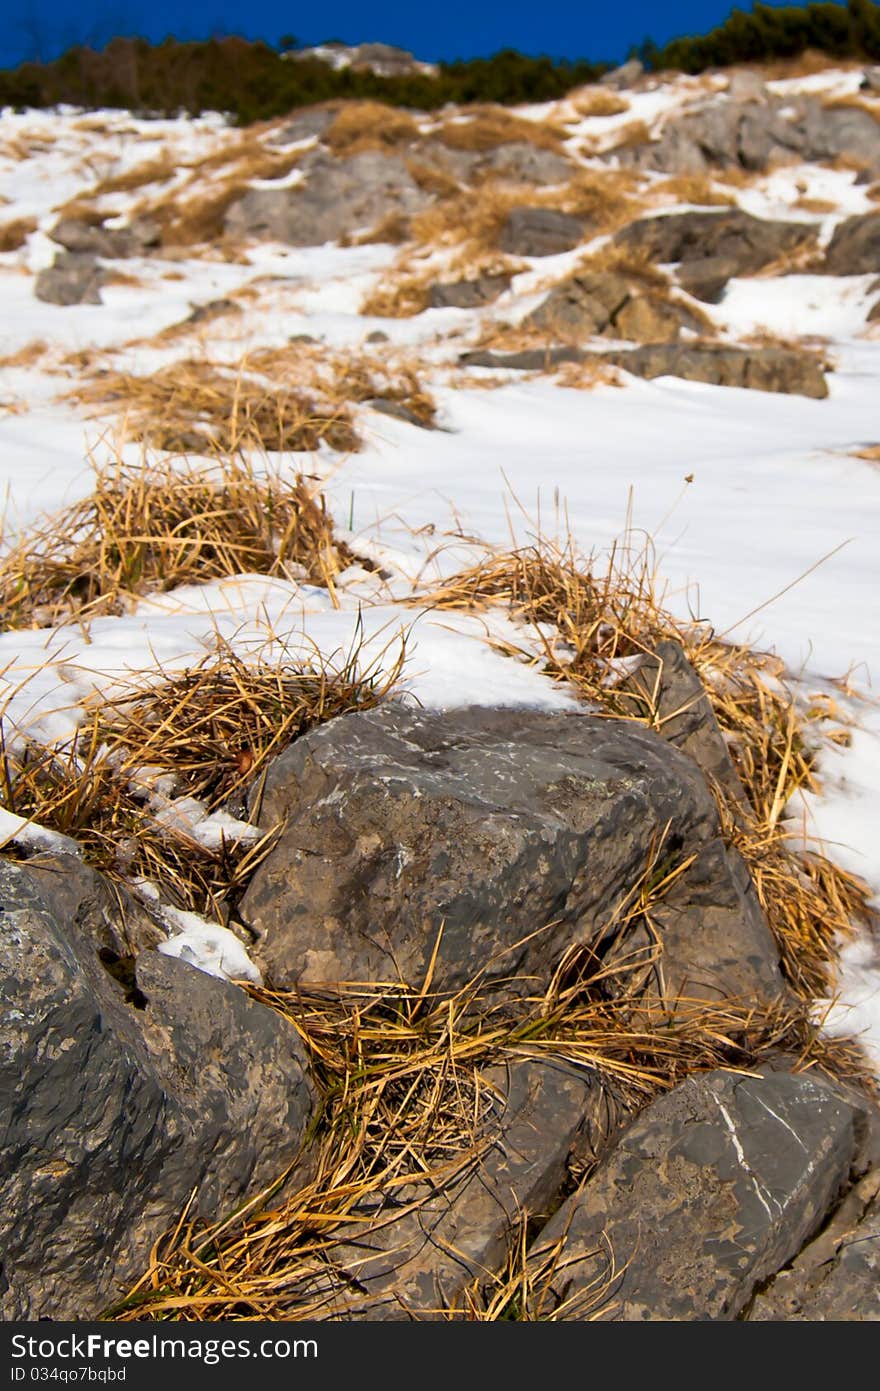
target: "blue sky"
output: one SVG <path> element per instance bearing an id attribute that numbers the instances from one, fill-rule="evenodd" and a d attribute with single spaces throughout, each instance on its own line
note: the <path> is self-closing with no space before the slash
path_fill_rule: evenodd
<path id="1" fill-rule="evenodd" d="M 204 38 L 218 32 L 243 34 L 276 43 L 283 34 L 292 33 L 306 44 L 337 37 L 352 43 L 380 39 L 409 49 L 428 60 L 490 54 L 505 46 L 528 53 L 618 61 L 624 59 L 630 46 L 650 35 L 659 44 L 678 34 L 704 32 L 724 19 L 732 7 L 732 0 L 671 0 L 662 6 L 642 0 L 542 4 L 539 0 L 489 0 L 477 5 L 425 5 L 406 0 L 383 4 L 360 0 L 327 0 L 318 6 L 268 0 L 144 0 L 8 0 L 0 17 L 0 65 L 8 66 L 28 58 L 50 58 L 77 41 L 99 47 L 115 34 L 141 34 L 154 41 L 172 33 L 179 38 Z M 751 9 L 751 0 L 740 0 L 739 9 Z"/>

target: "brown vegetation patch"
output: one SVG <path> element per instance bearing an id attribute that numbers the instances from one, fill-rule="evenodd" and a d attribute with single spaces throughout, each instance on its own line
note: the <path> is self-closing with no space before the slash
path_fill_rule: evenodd
<path id="1" fill-rule="evenodd" d="M 583 88 L 578 92 L 570 95 L 569 100 L 579 117 L 608 117 L 622 114 L 630 109 L 630 101 L 620 93 L 599 86 Z"/>
<path id="2" fill-rule="evenodd" d="M 852 451 L 852 456 L 873 463 L 880 463 L 880 444 L 862 446 Z"/>
<path id="3" fill-rule="evenodd" d="M 413 117 L 404 111 L 379 102 L 359 101 L 344 104 L 339 110 L 322 138 L 336 156 L 347 157 L 369 150 L 390 150 L 413 144 L 419 137 L 419 128 Z"/>
<path id="4" fill-rule="evenodd" d="M 245 363 L 237 369 L 226 369 L 209 362 L 189 360 L 175 363 L 148 377 L 109 372 L 68 394 L 72 399 L 124 416 L 129 437 L 159 449 L 180 453 L 230 454 L 246 450 L 292 452 L 316 450 L 323 439 L 334 449 L 351 450 L 358 447 L 358 439 L 344 410 L 318 407 L 310 397 L 293 386 L 280 391 L 250 374 Z"/>
<path id="5" fill-rule="evenodd" d="M 658 195 L 664 204 L 691 204 L 697 206 L 736 206 L 736 198 L 730 191 L 721 188 L 710 178 L 704 175 L 691 174 L 668 177 L 651 186 L 650 193 Z"/>
<path id="6" fill-rule="evenodd" d="M 49 350 L 49 345 L 43 340 L 34 340 L 12 353 L 0 358 L 0 368 L 28 367 L 35 365 Z"/>
<path id="7" fill-rule="evenodd" d="M 406 165 L 407 169 L 413 179 L 420 188 L 433 196 L 442 198 L 457 194 L 460 190 L 459 182 L 447 171 L 434 164 L 426 163 L 418 159 L 408 159 Z"/>
<path id="8" fill-rule="evenodd" d="M 580 363 L 572 362 L 561 364 L 556 373 L 556 380 L 559 386 L 572 389 L 589 391 L 601 386 L 610 386 L 621 387 L 623 383 L 619 369 L 611 364 L 605 363 L 598 357 L 591 357 Z"/>
<path id="9" fill-rule="evenodd" d="M 635 147 L 651 143 L 653 137 L 650 129 L 644 121 L 637 120 L 627 124 L 615 133 L 618 137 L 613 145 L 607 152 L 612 154 L 616 151 Z"/>
<path id="10" fill-rule="evenodd" d="M 21 248 L 25 243 L 29 235 L 37 229 L 37 221 L 32 218 L 20 218 L 0 225 L 0 253 L 12 252 Z"/>
<path id="11" fill-rule="evenodd" d="M 332 589 L 333 576 L 350 563 L 348 548 L 337 542 L 321 497 L 300 477 L 291 478 L 278 472 L 257 473 L 247 461 L 228 457 L 216 468 L 174 465 L 171 461 L 95 467 L 95 487 L 89 496 L 28 531 L 0 561 L 0 607 L 9 628 L 42 627 L 98 614 L 124 612 L 133 598 L 152 592 L 250 572 L 296 578 L 303 575 Z"/>
<path id="12" fill-rule="evenodd" d="M 180 166 L 172 151 L 166 150 L 159 155 L 134 165 L 120 173 L 103 178 L 88 191 L 89 198 L 97 198 L 118 193 L 127 193 L 154 184 L 162 184 L 174 178 Z"/>
<path id="13" fill-rule="evenodd" d="M 564 132 L 561 128 L 546 122 L 531 121 L 517 116 L 506 108 L 489 105 L 480 105 L 472 107 L 459 107 L 455 119 L 446 119 L 437 133 L 440 140 L 450 149 L 472 152 L 486 152 L 506 144 L 524 142 L 545 149 L 560 151 Z"/>

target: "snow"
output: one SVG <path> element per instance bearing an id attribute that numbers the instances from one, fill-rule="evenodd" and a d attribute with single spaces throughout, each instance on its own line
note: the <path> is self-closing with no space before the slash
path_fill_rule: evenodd
<path id="1" fill-rule="evenodd" d="M 167 908 L 163 912 L 181 928 L 166 941 L 159 944 L 158 951 L 162 954 L 180 959 L 213 976 L 233 981 L 245 980 L 257 985 L 262 985 L 262 975 L 249 957 L 242 943 L 232 932 L 218 924 L 210 923 L 193 913 Z"/>
<path id="2" fill-rule="evenodd" d="M 497 609 L 477 615 L 404 606 L 399 601 L 480 558 L 478 543 L 505 546 L 569 530 L 598 566 L 624 531 L 636 550 L 648 537 L 668 607 L 710 620 L 718 633 L 774 649 L 798 677 L 802 691 L 832 692 L 852 726 L 850 748 L 829 744 L 821 755 L 822 791 L 790 810 L 810 839 L 880 892 L 880 709 L 870 701 L 880 677 L 880 629 L 877 624 L 880 468 L 854 452 L 879 440 L 880 340 L 865 327 L 876 277 L 781 276 L 734 280 L 709 314 L 731 342 L 767 331 L 787 342 L 816 341 L 833 366 L 826 400 L 725 389 L 669 378 L 578 391 L 548 378 L 510 374 L 503 386 L 485 389 L 505 374 L 459 372 L 456 359 L 495 311 L 515 324 L 551 279 L 569 274 L 585 251 L 534 261 L 492 311 L 433 310 L 401 321 L 361 316 L 360 304 L 388 273 L 398 252 L 391 246 L 249 247 L 238 262 L 187 258 L 117 263 L 143 284 L 106 290 L 103 305 L 59 308 L 33 298 L 33 275 L 54 249 L 46 234 L 61 203 L 88 190 L 99 179 L 165 153 L 190 163 L 241 138 L 219 118 L 152 122 L 110 112 L 85 118 L 69 113 L 7 113 L 0 120 L 0 176 L 4 181 L 3 220 L 35 215 L 42 226 L 21 250 L 0 257 L 0 357 L 43 338 L 52 348 L 32 366 L 5 367 L 2 396 L 25 404 L 21 413 L 0 410 L 0 484 L 9 538 L 37 515 L 87 494 L 92 482 L 86 455 L 139 457 L 110 420 L 97 421 L 60 395 L 77 383 L 79 368 L 59 365 L 63 353 L 97 349 L 111 366 L 145 375 L 188 355 L 234 364 L 244 352 L 307 332 L 331 351 L 362 347 L 372 329 L 392 340 L 377 355 L 412 352 L 437 401 L 440 429 L 428 432 L 361 407 L 356 418 L 365 446 L 356 454 L 290 455 L 271 461 L 317 478 L 339 529 L 360 556 L 381 565 L 387 580 L 356 566 L 339 578 L 336 596 L 304 582 L 247 575 L 146 597 L 124 615 L 44 631 L 0 632 L 0 711 L 13 731 L 50 742 L 69 738 L 82 719 L 84 702 L 187 667 L 225 643 L 244 656 L 342 662 L 359 642 L 361 666 L 390 667 L 405 646 L 401 694 L 436 709 L 477 703 L 574 709 L 573 697 L 541 673 L 538 641 Z M 828 237 L 839 219 L 873 207 L 850 171 L 798 166 L 777 171 L 736 192 L 740 206 L 760 216 L 801 217 Z M 880 1065 L 878 971 L 873 943 L 865 936 L 841 948 L 839 991 L 827 1028 L 857 1027 Z M 708 96 L 706 85 L 682 79 L 629 94 L 626 114 L 573 121 L 570 150 L 639 119 L 655 125 L 666 113 Z M 204 845 L 254 836 L 254 828 L 157 787 L 158 809 Z M 251 980 L 218 924 L 177 923 L 167 950 Z M 240 313 L 178 343 L 146 341 L 208 301 L 247 288 Z M 845 71 L 771 84 L 773 91 L 852 92 L 856 74 Z M 0 842 L 41 833 L 0 808 Z M 522 110 L 531 119 L 574 115 L 565 102 Z M 833 204 L 827 214 L 797 208 L 804 196 Z M 138 193 L 111 196 L 120 216 L 133 206 Z M 8 153 L 15 141 L 34 147 L 25 159 Z M 532 663 L 509 656 L 510 647 L 528 650 Z"/>

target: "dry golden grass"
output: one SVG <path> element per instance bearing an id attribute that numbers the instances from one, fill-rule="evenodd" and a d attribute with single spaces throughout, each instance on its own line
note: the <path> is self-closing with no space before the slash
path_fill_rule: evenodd
<path id="1" fill-rule="evenodd" d="M 307 382 L 314 391 L 341 409 L 379 399 L 404 406 L 422 425 L 432 425 L 436 411 L 436 403 L 420 378 L 417 361 L 405 354 L 386 349 L 381 356 L 350 350 L 334 353 L 322 345 L 291 343 L 284 347 L 256 350 L 245 359 L 245 366 L 283 388 L 295 382 Z"/>
<path id="2" fill-rule="evenodd" d="M 176 176 L 179 166 L 177 160 L 171 151 L 166 150 L 159 155 L 136 164 L 117 174 L 104 177 L 88 191 L 88 197 L 95 198 L 118 193 L 129 193 L 153 184 L 166 183 Z"/>
<path id="3" fill-rule="evenodd" d="M 832 201 L 801 194 L 794 205 L 797 209 L 816 214 L 824 214 L 838 211 L 838 205 Z"/>
<path id="4" fill-rule="evenodd" d="M 559 151 L 565 131 L 549 122 L 536 122 L 519 117 L 504 107 L 488 105 L 458 107 L 455 119 L 446 119 L 437 133 L 441 142 L 451 149 L 472 152 L 485 152 L 510 143 L 525 142 L 541 148 Z"/>
<path id="5" fill-rule="evenodd" d="M 621 94 L 599 86 L 585 88 L 569 96 L 569 101 L 579 117 L 608 117 L 622 114 L 630 109 L 630 101 Z"/>
<path id="6" fill-rule="evenodd" d="M 358 245 L 379 244 L 383 243 L 395 245 L 400 245 L 408 241 L 411 229 L 411 222 L 409 216 L 400 211 L 392 211 L 383 216 L 378 223 L 366 232 L 352 239 L 346 236 L 339 238 L 339 245 L 343 246 L 353 244 Z"/>
<path id="7" fill-rule="evenodd" d="M 864 112 L 880 124 L 880 102 L 876 99 L 872 100 L 859 94 L 849 94 L 823 101 L 823 108 L 827 110 L 844 109 L 852 109 Z"/>
<path id="8" fill-rule="evenodd" d="M 853 456 L 873 463 L 880 463 L 880 444 L 873 444 L 864 446 L 852 451 Z"/>
<path id="9" fill-rule="evenodd" d="M 0 358 L 0 368 L 28 367 L 35 365 L 49 350 L 49 345 L 43 340 L 34 340 L 16 351 Z"/>
<path id="10" fill-rule="evenodd" d="M 29 235 L 36 230 L 37 224 L 34 218 L 20 218 L 0 225 L 0 253 L 7 253 L 20 249 L 25 243 Z"/>
<path id="11" fill-rule="evenodd" d="M 731 192 L 718 187 L 714 180 L 704 175 L 693 174 L 668 177 L 653 185 L 651 189 L 652 194 L 656 194 L 664 204 L 688 203 L 698 206 L 736 206 L 736 198 Z"/>
<path id="12" fill-rule="evenodd" d="M 652 138 L 650 127 L 643 121 L 638 120 L 630 123 L 615 132 L 617 138 L 610 151 L 612 153 L 619 150 L 623 150 L 650 143 Z"/>
<path id="13" fill-rule="evenodd" d="M 290 479 L 275 473 L 258 474 L 245 460 L 226 459 L 219 470 L 177 466 L 171 462 L 127 466 L 122 463 L 95 467 L 95 488 L 89 496 L 29 531 L 0 559 L 0 605 L 7 628 L 40 627 L 68 620 L 122 611 L 139 595 L 248 572 L 309 578 L 332 589 L 334 576 L 350 563 L 350 552 L 336 540 L 321 497 L 300 478 Z"/>
<path id="14" fill-rule="evenodd" d="M 317 656 L 313 662 L 244 661 L 224 644 L 190 669 L 158 680 L 153 672 L 148 686 L 133 680 L 131 692 L 92 710 L 75 738 L 64 748 L 4 743 L 3 721 L 0 717 L 0 800 L 8 809 L 41 826 L 75 839 L 85 859 L 117 882 L 146 878 L 156 886 L 163 900 L 221 921 L 233 907 L 254 870 L 274 843 L 275 833 L 237 838 L 233 832 L 216 848 L 207 847 L 185 829 L 186 822 L 174 815 L 175 799 L 196 797 L 210 811 L 259 778 L 269 759 L 300 735 L 347 710 L 366 710 L 386 697 L 398 681 L 405 657 L 404 643 L 383 671 L 384 652 L 364 666 L 359 633 L 350 652 L 336 659 Z M 155 790 L 163 779 L 167 790 Z"/>
<path id="15" fill-rule="evenodd" d="M 572 362 L 561 364 L 556 372 L 556 379 L 559 385 L 566 388 L 587 391 L 593 390 L 601 386 L 621 386 L 623 382 L 619 369 L 596 358 L 592 358 L 580 363 Z"/>
<path id="16" fill-rule="evenodd" d="M 777 1009 L 758 1017 L 731 1004 L 689 1012 L 675 1030 L 648 1011 L 637 1026 L 627 1019 L 627 969 L 618 973 L 616 1002 L 604 999 L 602 972 L 566 964 L 545 994 L 505 1008 L 473 982 L 451 1000 L 435 1001 L 428 989 L 344 987 L 333 993 L 304 987 L 288 994 L 250 988 L 251 995 L 281 1012 L 297 1030 L 308 1049 L 325 1103 L 315 1179 L 302 1189 L 277 1197 L 285 1176 L 235 1214 L 207 1226 L 186 1219 L 155 1245 L 149 1269 L 107 1318 L 322 1320 L 356 1316 L 360 1299 L 351 1278 L 353 1244 L 477 1172 L 488 1142 L 480 1127 L 493 1095 L 484 1069 L 505 1059 L 560 1057 L 588 1069 L 613 1098 L 612 1111 L 622 1118 L 694 1071 L 724 1066 L 746 1071 L 774 1048 L 794 1052 L 803 1066 L 832 1063 L 842 1070 L 858 1068 L 845 1049 L 822 1042 L 795 1009 Z M 563 1311 L 543 1302 L 551 1271 L 530 1264 L 525 1230 L 513 1225 L 507 1262 L 434 1312 L 440 1317 L 483 1321 L 564 1317 Z M 604 1282 L 596 1291 L 597 1315 L 608 1298 Z"/>
<path id="17" fill-rule="evenodd" d="M 324 135 L 324 141 L 336 155 L 343 158 L 369 150 L 393 150 L 413 144 L 419 137 L 418 125 L 411 115 L 397 108 L 373 101 L 357 101 L 344 104 L 339 110 Z"/>
<path id="18" fill-rule="evenodd" d="M 320 408 L 305 393 L 292 386 L 280 391 L 250 373 L 246 363 L 230 370 L 206 361 L 186 360 L 172 364 L 149 377 L 106 371 L 68 394 L 71 399 L 123 417 L 128 438 L 176 453 L 232 454 L 246 450 L 293 451 L 314 451 L 324 439 L 333 448 L 349 451 L 358 448 L 358 440 L 344 408 Z"/>
<path id="19" fill-rule="evenodd" d="M 412 178 L 421 189 L 433 196 L 443 198 L 454 195 L 460 191 L 459 182 L 447 171 L 436 165 L 417 158 L 407 159 L 406 166 Z"/>
<path id="20" fill-rule="evenodd" d="M 866 190 L 866 195 L 871 201 L 880 202 L 880 181 L 869 186 Z"/>
<path id="21" fill-rule="evenodd" d="M 404 318 L 413 317 L 423 312 L 429 305 L 429 289 L 436 277 L 435 272 L 419 275 L 403 267 L 389 273 L 362 301 L 359 312 L 366 316 L 393 318 Z"/>

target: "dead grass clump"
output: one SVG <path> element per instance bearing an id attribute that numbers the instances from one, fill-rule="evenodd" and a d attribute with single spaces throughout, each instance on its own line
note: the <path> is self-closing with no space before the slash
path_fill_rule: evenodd
<path id="1" fill-rule="evenodd" d="M 20 218 L 0 225 L 0 253 L 7 253 L 20 249 L 25 243 L 29 235 L 37 229 L 37 221 L 32 218 Z"/>
<path id="2" fill-rule="evenodd" d="M 405 647 L 402 641 L 396 658 L 383 670 L 384 653 L 363 670 L 359 641 L 344 660 L 333 664 L 318 658 L 313 663 L 247 662 L 226 646 L 180 674 L 167 677 L 160 684 L 105 702 L 99 710 L 98 735 L 122 775 L 137 780 L 138 769 L 161 767 L 174 773 L 176 791 L 201 800 L 210 812 L 255 783 L 273 757 L 299 736 L 345 712 L 373 708 L 396 687 L 404 665 Z"/>
<path id="3" fill-rule="evenodd" d="M 479 1172 L 492 1130 L 484 1125 L 498 1105 L 488 1068 L 509 1058 L 561 1056 L 587 1069 L 606 1090 L 611 1115 L 622 1119 L 692 1071 L 720 1067 L 749 1070 L 766 1050 L 781 1048 L 795 1053 L 804 1063 L 826 1062 L 831 1051 L 793 1010 L 776 1009 L 758 1017 L 734 1006 L 705 1007 L 686 1016 L 675 1030 L 649 1012 L 638 1026 L 627 1020 L 626 970 L 621 973 L 623 1004 L 603 999 L 602 972 L 555 980 L 546 994 L 503 1009 L 474 982 L 450 1001 L 433 999 L 429 988 L 344 986 L 334 993 L 304 986 L 289 994 L 249 988 L 249 993 L 286 1016 L 306 1045 L 324 1101 L 315 1179 L 279 1202 L 275 1196 L 285 1177 L 235 1214 L 206 1227 L 183 1216 L 177 1227 L 155 1246 L 148 1271 L 105 1317 L 220 1320 L 232 1317 L 287 1321 L 355 1317 L 362 1304 L 357 1284 L 357 1249 L 402 1214 L 416 1213 Z M 536 1313 L 552 1272 L 528 1267 L 525 1229 L 512 1232 L 507 1263 L 434 1312 L 435 1316 L 485 1321 L 555 1316 L 551 1311 Z M 599 1307 L 608 1292 L 600 1286 L 594 1303 Z"/>
<path id="4" fill-rule="evenodd" d="M 252 873 L 274 842 L 274 832 L 244 834 L 234 825 L 210 841 L 197 836 L 198 817 L 240 794 L 265 770 L 268 760 L 305 732 L 345 712 L 371 708 L 386 697 L 398 681 L 405 657 L 404 643 L 386 671 L 382 671 L 383 652 L 366 667 L 361 666 L 361 634 L 348 654 L 336 659 L 317 656 L 313 662 L 244 661 L 224 645 L 190 669 L 95 708 L 75 738 L 64 749 L 39 746 L 6 747 L 0 721 L 0 802 L 17 815 L 75 840 L 86 860 L 118 882 L 146 879 L 155 885 L 164 901 L 221 920 L 234 908 Z"/>
<path id="5" fill-rule="evenodd" d="M 89 190 L 89 197 L 95 198 L 118 193 L 129 193 L 146 186 L 168 182 L 176 176 L 179 165 L 169 150 L 165 150 L 158 156 L 142 161 L 119 173 L 105 177 Z"/>
<path id="6" fill-rule="evenodd" d="M 392 272 L 377 285 L 364 299 L 360 306 L 360 314 L 365 316 L 389 318 L 404 318 L 413 317 L 423 312 L 429 306 L 429 288 L 436 276 L 432 274 L 416 274 L 403 270 L 396 274 Z"/>
<path id="7" fill-rule="evenodd" d="M 820 854 L 794 854 L 784 820 L 785 808 L 800 789 L 818 790 L 814 751 L 822 742 L 821 728 L 838 714 L 825 703 L 809 714 L 796 705 L 779 660 L 718 638 L 704 625 L 679 624 L 660 604 L 645 556 L 625 565 L 616 555 L 605 578 L 595 578 L 590 560 L 578 555 L 570 541 L 559 547 L 543 541 L 533 546 L 491 557 L 436 589 L 431 600 L 438 607 L 469 608 L 505 601 L 519 618 L 537 626 L 546 669 L 559 680 L 571 684 L 598 709 L 612 716 L 632 718 L 632 711 L 613 684 L 620 659 L 651 651 L 663 638 L 679 642 L 702 680 L 720 728 L 726 738 L 750 802 L 747 816 L 718 793 L 728 836 L 746 858 L 777 940 L 789 980 L 805 1000 L 829 993 L 829 972 L 838 934 L 848 934 L 854 921 L 867 918 L 867 887 Z M 651 726 L 657 713 L 647 708 L 640 720 Z"/>
<path id="8" fill-rule="evenodd" d="M 411 359 L 394 353 L 376 357 L 353 352 L 331 353 L 322 347 L 316 351 L 313 344 L 292 343 L 283 348 L 266 348 L 253 353 L 245 360 L 248 368 L 281 385 L 294 381 L 309 380 L 316 391 L 342 409 L 376 400 L 395 403 L 404 407 L 423 425 L 432 425 L 436 410 L 434 399 L 419 378 L 417 367 Z"/>
<path id="9" fill-rule="evenodd" d="M 176 467 L 171 463 L 95 466 L 95 488 L 89 496 L 31 530 L 0 561 L 0 609 L 9 628 L 40 627 L 103 613 L 123 612 L 136 596 L 250 572 L 313 580 L 332 589 L 334 575 L 350 563 L 350 552 L 336 539 L 321 497 L 301 478 L 289 479 L 277 473 L 259 474 L 244 460 L 226 459 L 219 470 Z"/>
<path id="10" fill-rule="evenodd" d="M 866 190 L 866 195 L 871 201 L 880 202 L 880 182 L 876 182 L 868 187 Z"/>
<path id="11" fill-rule="evenodd" d="M 805 195 L 801 195 L 793 205 L 800 210 L 816 214 L 825 214 L 837 211 L 837 204 L 832 201 Z"/>
<path id="12" fill-rule="evenodd" d="M 633 121 L 614 133 L 619 137 L 608 152 L 612 154 L 619 150 L 624 150 L 651 143 L 652 139 L 652 133 L 649 126 L 643 121 Z"/>
<path id="13" fill-rule="evenodd" d="M 556 372 L 556 380 L 560 386 L 576 390 L 589 391 L 601 386 L 623 386 L 623 381 L 619 369 L 610 364 L 602 362 L 601 358 L 594 357 L 579 363 L 575 362 L 563 363 Z"/>
<path id="14" fill-rule="evenodd" d="M 880 463 L 880 444 L 875 444 L 864 446 L 851 451 L 853 456 L 873 463 Z"/>
<path id="15" fill-rule="evenodd" d="M 411 224 L 409 216 L 398 210 L 386 213 L 373 228 L 355 238 L 354 245 L 382 244 L 401 245 L 409 239 Z M 339 245 L 350 244 L 349 238 L 344 237 L 340 239 Z"/>
<path id="16" fill-rule="evenodd" d="M 315 451 L 324 439 L 332 448 L 349 451 L 358 448 L 358 439 L 344 410 L 321 409 L 302 391 L 289 387 L 280 392 L 241 368 L 230 371 L 204 361 L 182 361 L 162 369 L 150 378 L 109 372 L 69 394 L 81 402 L 124 415 L 129 437 L 159 449 L 182 453 L 231 454 L 245 450 L 284 452 Z"/>
<path id="17" fill-rule="evenodd" d="M 417 159 L 408 159 L 406 167 L 412 178 L 421 189 L 433 196 L 443 198 L 457 194 L 460 190 L 459 182 L 447 171 L 436 165 Z"/>
<path id="18" fill-rule="evenodd" d="M 717 186 L 713 180 L 704 175 L 691 174 L 673 176 L 653 185 L 651 191 L 660 196 L 664 204 L 691 204 L 697 206 L 736 206 L 736 198 L 732 193 Z"/>
<path id="19" fill-rule="evenodd" d="M 372 100 L 345 103 L 339 110 L 324 135 L 323 140 L 338 157 L 347 157 L 369 150 L 390 150 L 413 144 L 419 137 L 418 125 L 410 113 Z"/>
<path id="20" fill-rule="evenodd" d="M 630 109 L 630 101 L 621 94 L 599 86 L 585 88 L 578 92 L 570 95 L 569 100 L 579 117 L 608 117 L 622 114 Z"/>
<path id="21" fill-rule="evenodd" d="M 540 148 L 559 151 L 564 133 L 561 129 L 549 123 L 527 120 L 502 107 L 480 105 L 472 107 L 460 107 L 455 117 L 444 122 L 437 133 L 438 137 L 447 148 L 470 152 L 486 152 L 505 144 L 524 142 Z"/>
<path id="22" fill-rule="evenodd" d="M 14 352 L 0 358 L 0 368 L 28 367 L 35 365 L 49 350 L 49 345 L 43 340 L 34 340 Z"/>

